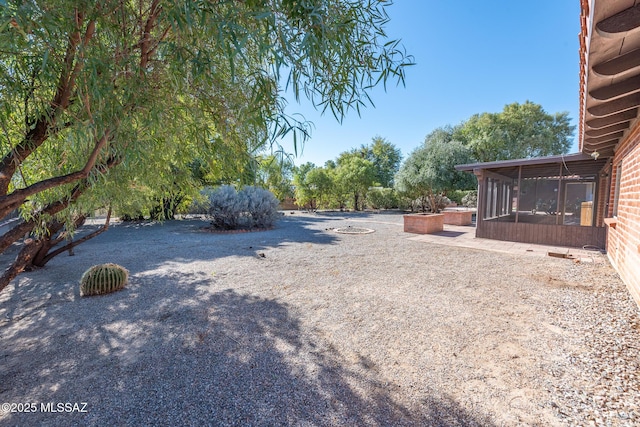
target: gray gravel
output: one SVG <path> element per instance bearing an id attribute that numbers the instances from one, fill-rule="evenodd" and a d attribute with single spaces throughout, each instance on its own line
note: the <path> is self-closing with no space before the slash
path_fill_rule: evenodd
<path id="1" fill-rule="evenodd" d="M 402 217 L 394 214 L 302 214 L 286 215 L 272 231 L 218 235 L 201 230 L 207 222 L 196 220 L 117 225 L 99 237 L 77 248 L 75 257 L 59 256 L 44 269 L 24 274 L 0 294 L 0 402 L 36 404 L 36 413 L 0 413 L 0 425 L 217 425 L 376 426 L 419 425 L 448 426 L 583 425 L 640 426 L 640 343 L 639 311 L 608 262 L 578 263 L 565 259 L 532 257 L 412 242 L 402 230 Z M 130 284 L 122 291 L 99 297 L 79 297 L 78 280 L 86 268 L 101 262 L 116 262 L 131 270 Z M 65 402 L 87 404 L 84 412 L 42 412 Z M 376 230 L 369 234 L 338 234 L 335 229 L 349 226 Z"/>

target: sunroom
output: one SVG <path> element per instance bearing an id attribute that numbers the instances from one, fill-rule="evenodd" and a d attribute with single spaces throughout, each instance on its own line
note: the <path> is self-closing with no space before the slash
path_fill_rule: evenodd
<path id="1" fill-rule="evenodd" d="M 603 223 L 604 205 L 608 197 L 607 175 L 604 171 L 608 160 L 580 153 L 566 155 L 459 165 L 455 169 L 474 173 L 478 179 L 478 203 L 476 225 L 476 237 L 528 243 L 577 247 L 588 247 L 605 248 L 606 230 Z"/>

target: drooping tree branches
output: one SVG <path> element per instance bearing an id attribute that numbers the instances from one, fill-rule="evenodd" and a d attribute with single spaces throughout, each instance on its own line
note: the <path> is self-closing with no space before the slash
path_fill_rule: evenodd
<path id="1" fill-rule="evenodd" d="M 77 245 L 67 245 L 64 250 L 49 253 L 49 250 L 69 236 L 64 234 L 60 240 L 53 237 L 61 230 L 65 223 L 55 219 L 56 215 L 73 205 L 83 193 L 89 189 L 91 184 L 90 179 L 86 177 L 74 186 L 68 197 L 51 203 L 34 213 L 31 219 L 21 221 L 9 231 L 0 237 L 0 251 L 4 251 L 9 246 L 25 234 L 33 231 L 39 224 L 46 223 L 41 237 L 28 238 L 12 264 L 0 277 L 0 291 L 6 287 L 15 277 L 31 265 L 42 266 L 54 256 Z M 123 159 L 113 157 L 109 159 L 104 163 L 93 167 L 96 173 L 105 173 L 110 169 L 118 165 Z M 90 237 L 80 240 L 82 242 L 101 233 L 91 233 Z M 107 229 L 110 216 L 110 210 L 106 224 L 103 231 Z M 75 226 L 81 225 L 78 218 L 74 219 Z"/>
<path id="2" fill-rule="evenodd" d="M 282 90 L 287 86 L 340 118 L 350 109 L 358 109 L 367 102 L 370 88 L 390 78 L 404 82 L 404 70 L 412 61 L 397 42 L 387 38 L 383 28 L 388 20 L 385 8 L 390 3 L 365 0 L 275 0 L 202 2 L 194 0 L 85 1 L 55 0 L 13 1 L 0 9 L 0 130 L 0 220 L 16 208 L 24 219 L 0 238 L 0 253 L 27 233 L 34 234 L 0 283 L 10 280 L 32 262 L 49 259 L 42 251 L 46 246 L 38 236 L 61 231 L 60 224 L 73 225 L 75 220 L 102 206 L 112 206 L 116 212 L 129 204 L 161 199 L 165 188 L 187 189 L 197 184 L 188 172 L 194 158 L 203 161 L 210 176 L 219 177 L 235 174 L 234 164 L 290 132 L 304 139 L 308 128 L 286 113 Z M 118 158 L 119 167 L 109 162 Z"/>

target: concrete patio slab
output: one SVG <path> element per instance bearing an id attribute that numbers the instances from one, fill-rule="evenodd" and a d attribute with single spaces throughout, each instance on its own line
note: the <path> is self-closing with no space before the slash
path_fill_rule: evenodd
<path id="1" fill-rule="evenodd" d="M 586 249 L 555 246 L 540 245 L 534 244 L 494 240 L 475 237 L 475 226 L 458 226 L 445 224 L 443 232 L 409 237 L 409 240 L 417 241 L 421 242 L 468 248 L 506 253 L 521 254 L 533 256 L 550 256 L 549 254 L 555 254 L 559 257 L 565 256 L 566 258 L 576 260 L 579 262 L 601 262 L 607 259 L 600 251 Z"/>

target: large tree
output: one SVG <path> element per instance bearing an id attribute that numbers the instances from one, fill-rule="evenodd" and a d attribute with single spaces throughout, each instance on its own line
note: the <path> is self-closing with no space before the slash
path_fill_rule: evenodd
<path id="1" fill-rule="evenodd" d="M 393 187 L 393 180 L 395 175 L 398 171 L 402 160 L 402 155 L 400 149 L 386 139 L 380 136 L 374 136 L 370 145 L 362 145 L 360 149 L 356 151 L 361 153 L 364 158 L 372 162 L 375 170 L 375 183 L 380 186 L 388 188 Z"/>
<path id="2" fill-rule="evenodd" d="M 450 190 L 462 190 L 474 188 L 476 184 L 473 175 L 455 170 L 455 165 L 468 163 L 471 159 L 470 150 L 461 142 L 452 139 L 452 128 L 439 128 L 428 134 L 423 145 L 414 150 L 404 162 L 395 178 L 395 188 L 401 193 L 412 199 L 420 200 L 421 207 L 424 212 L 428 206 L 433 212 L 438 212 L 442 207 L 440 201 Z"/>
<path id="3" fill-rule="evenodd" d="M 331 205 L 332 197 L 336 191 L 336 185 L 334 177 L 334 170 L 323 167 L 316 167 L 312 162 L 308 162 L 295 169 L 293 181 L 295 189 L 295 195 L 298 206 L 313 210 Z"/>
<path id="4" fill-rule="evenodd" d="M 549 114 L 540 105 L 527 101 L 523 104 L 513 103 L 505 106 L 502 112 L 496 113 L 484 113 L 474 115 L 460 126 L 452 130 L 455 139 L 460 140 L 470 147 L 476 160 L 482 162 L 553 155 L 567 153 L 571 147 L 572 137 L 575 127 L 571 125 L 567 112 Z"/>
<path id="5" fill-rule="evenodd" d="M 0 5 L 0 122 L 2 158 L 0 162 L 0 219 L 18 208 L 22 219 L 0 238 L 0 253 L 29 233 L 16 259 L 0 279 L 0 291 L 25 268 L 48 259 L 48 250 L 65 239 L 87 214 L 98 207 L 116 205 L 128 195 L 135 196 L 140 188 L 161 189 L 186 183 L 187 164 L 202 158 L 220 175 L 235 158 L 245 165 L 244 156 L 290 132 L 303 137 L 308 129 L 285 114 L 281 85 L 288 84 L 297 96 L 302 95 L 340 119 L 350 108 L 360 108 L 368 98 L 368 89 L 390 77 L 404 81 L 404 67 L 412 61 L 397 42 L 388 40 L 384 32 L 387 2 L 360 0 L 254 0 L 248 1 L 76 0 L 27 1 L 13 0 Z"/>
<path id="6" fill-rule="evenodd" d="M 349 196 L 353 201 L 353 209 L 357 211 L 363 208 L 364 199 L 368 190 L 375 182 L 375 171 L 374 164 L 370 161 L 361 157 L 357 153 L 346 156 L 341 156 L 338 162 L 338 165 L 335 171 L 335 184 L 337 191 Z"/>

